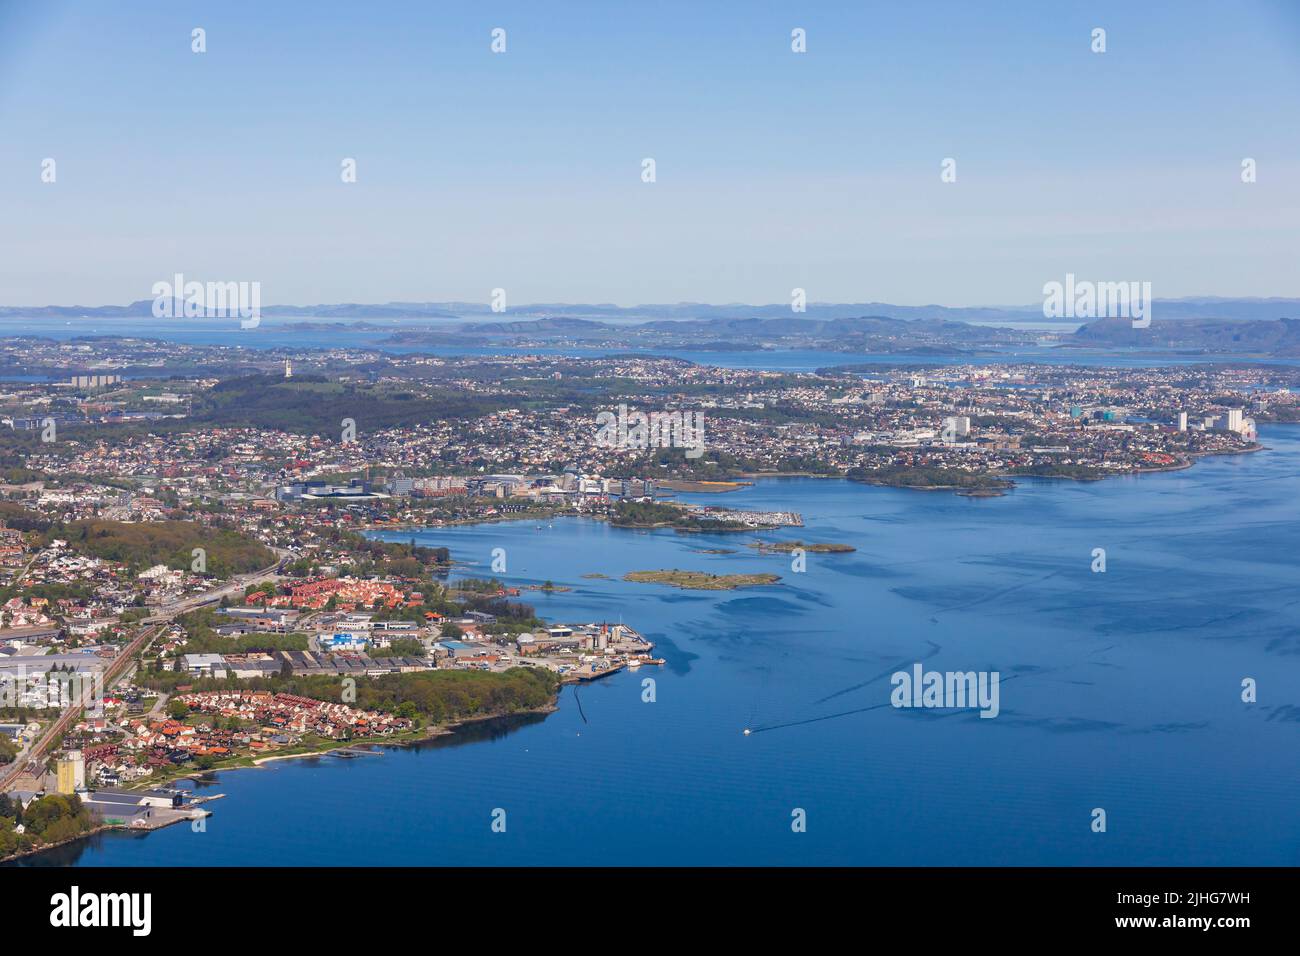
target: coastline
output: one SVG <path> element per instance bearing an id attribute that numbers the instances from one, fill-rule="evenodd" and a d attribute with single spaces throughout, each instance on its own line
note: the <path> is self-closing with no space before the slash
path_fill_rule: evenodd
<path id="1" fill-rule="evenodd" d="M 146 858 L 151 860 L 162 856 L 164 849 L 173 845 L 191 843 L 191 835 L 183 830 L 164 835 L 161 839 L 151 842 L 157 849 L 130 848 L 135 844 L 145 844 L 145 841 L 129 839 L 101 839 L 64 850 L 57 856 L 52 854 L 46 857 L 33 857 L 41 863 L 32 862 L 26 865 L 39 865 L 64 859 L 80 859 L 85 862 L 94 862 L 101 859 L 125 859 Z M 427 776 L 429 772 L 422 767 L 430 761 L 422 759 L 418 760 L 412 759 L 417 751 L 410 745 L 418 741 L 400 741 L 381 738 L 376 738 L 380 743 L 392 746 L 406 746 L 409 750 L 405 753 L 395 753 L 390 755 L 390 765 L 381 763 L 374 767 L 341 767 L 333 768 L 337 772 L 329 776 L 309 775 L 296 771 L 291 779 L 296 782 L 295 787 L 299 786 L 331 790 L 336 786 L 334 780 L 350 776 L 361 776 L 363 770 L 365 778 L 373 784 L 395 779 L 404 778 L 408 775 L 401 765 L 414 765 L 417 771 L 415 775 L 418 778 Z M 231 778 L 240 780 L 239 784 L 225 784 L 204 782 L 201 792 L 208 793 L 232 788 L 235 795 L 258 791 L 266 791 L 266 797 L 255 801 L 241 796 L 241 813 L 252 804 L 252 810 L 259 815 L 267 811 L 278 811 L 271 816 L 277 816 L 281 805 L 278 797 L 272 800 L 273 794 L 277 793 L 286 785 L 275 783 L 275 778 L 256 778 L 265 781 L 256 785 L 252 783 L 253 778 Z M 1189 474 L 1207 474 L 1211 485 L 1219 484 L 1215 477 L 1227 473 L 1235 473 L 1242 469 L 1249 469 L 1251 473 L 1265 466 L 1269 459 L 1278 459 L 1272 464 L 1268 465 L 1267 471 L 1271 474 L 1287 462 L 1281 454 L 1252 459 L 1243 459 L 1242 462 L 1226 463 L 1227 467 L 1213 468 Z M 818 498 L 826 498 L 828 508 L 840 510 L 844 501 L 860 500 L 853 493 L 844 491 L 835 492 L 834 487 L 808 484 L 790 489 L 801 493 L 805 491 L 810 495 L 821 492 Z M 1130 500 L 1135 496 L 1142 497 L 1142 489 L 1150 490 L 1160 483 L 1144 484 L 1123 482 L 1111 484 L 1108 494 L 1115 500 Z M 942 499 L 909 498 L 907 500 L 913 503 L 905 512 L 910 515 L 917 511 L 928 512 L 932 511 L 943 512 L 948 506 L 942 506 Z M 568 719 L 563 720 L 551 721 L 546 730 L 540 730 L 540 725 L 533 725 L 533 731 L 537 738 L 553 735 L 554 731 L 552 725 L 559 724 L 559 730 L 570 730 L 565 739 L 569 745 L 574 745 Z M 1073 497 L 1064 493 L 1069 490 L 1055 485 L 1037 485 L 1037 491 L 1040 496 L 1052 499 Z M 448 743 L 434 743 L 427 745 L 430 751 L 437 750 L 444 746 L 454 746 L 460 755 L 472 750 L 489 749 Z M 532 539 L 532 529 L 517 525 L 508 534 L 494 531 L 494 536 L 506 540 L 512 533 Z M 1147 469 L 1149 470 L 1189 470 L 1192 462 L 1183 461 L 1173 465 Z M 638 553 L 638 539 L 620 535 L 615 537 L 629 540 L 632 544 L 625 548 L 632 556 Z M 620 679 L 615 687 L 621 697 L 624 684 L 640 677 L 634 671 L 632 676 Z M 749 703 L 742 693 L 735 699 L 739 701 L 735 708 L 742 714 Z M 1180 476 L 1178 482 L 1164 484 L 1167 489 L 1192 483 L 1187 476 Z M 307 756 L 311 754 L 267 754 L 267 758 L 289 759 L 294 756 Z M 495 758 L 484 761 L 474 761 L 473 766 L 493 766 Z M 1291 443 L 1283 444 L 1279 439 L 1267 443 L 1279 448 L 1289 448 Z M 493 719 L 489 716 L 474 718 L 463 723 L 469 724 Z M 481 731 L 468 742 L 477 743 L 481 734 L 486 741 L 487 731 Z M 585 727 L 578 726 L 585 745 L 589 735 Z M 555 574 L 559 580 L 572 577 L 572 572 L 566 573 L 562 571 Z M 1088 497 L 1100 490 L 1101 486 L 1091 485 Z M 427 734 L 439 732 L 433 727 L 421 728 Z M 857 538 L 846 535 L 839 536 L 839 540 L 857 540 Z M 828 538 L 836 537 L 831 531 L 824 531 L 824 536 Z M 761 613 L 752 616 L 750 620 L 761 620 Z M 564 705 L 565 712 L 573 711 L 572 705 Z M 357 745 L 365 747 L 365 739 L 356 741 Z M 377 751 L 385 750 L 385 745 L 373 748 Z M 270 759 L 263 761 L 270 767 L 274 761 Z M 81 836 L 94 836 L 97 832 L 89 832 Z M 216 776 L 222 768 L 216 768 L 212 776 Z M 316 769 L 327 771 L 331 768 L 325 766 Z M 845 588 L 845 593 L 850 593 L 852 585 Z M 442 764 L 442 758 L 438 755 L 436 763 Z M 1194 482 L 1198 486 L 1206 483 L 1198 480 Z M 755 719 L 751 719 L 749 723 L 762 723 Z M 728 538 L 721 543 L 732 544 Z M 575 566 L 580 568 L 583 562 L 579 561 Z M 936 523 L 932 527 L 941 527 L 941 523 Z M 536 539 L 540 542 L 543 536 L 538 535 Z M 45 847 L 33 852 L 44 852 Z M 239 766 L 226 769 L 244 769 Z M 358 759 L 364 761 L 371 758 L 363 757 Z M 328 752 L 329 748 L 324 748 L 320 752 Z M 339 742 L 335 742 L 334 747 L 340 747 Z M 643 668 L 640 672 L 643 676 L 646 672 Z M 651 675 L 657 676 L 654 671 L 649 671 Z M 774 564 L 773 569 L 780 571 Z M 837 528 L 837 522 L 831 522 Z M 760 741 L 772 738 L 760 738 Z M 503 530 L 510 527 L 503 525 Z M 850 508 L 846 510 L 863 510 Z M 687 541 L 684 545 L 694 543 Z M 291 780 L 287 777 L 286 784 Z M 999 513 L 1005 509 L 998 509 Z M 193 852 L 202 852 L 201 849 Z"/>
<path id="2" fill-rule="evenodd" d="M 676 492 L 714 494 L 728 493 L 750 486 L 753 482 L 743 481 L 719 480 L 669 479 L 659 480 L 654 480 L 656 491 L 660 488 Z"/>
<path id="3" fill-rule="evenodd" d="M 559 710 L 558 693 L 549 705 L 505 713 L 474 716 L 442 724 L 434 724 L 415 733 L 398 738 L 379 738 L 345 742 L 331 741 L 329 746 L 289 753 L 268 755 L 250 760 L 246 757 L 232 759 L 246 761 L 224 766 L 218 765 L 202 771 L 171 774 L 140 781 L 122 789 L 137 790 L 168 786 L 179 781 L 242 770 L 261 769 L 267 764 L 281 761 L 324 756 L 338 751 L 358 749 L 365 747 L 410 747 L 429 740 L 452 735 L 461 727 L 522 715 L 548 715 Z M 134 828 L 121 824 L 101 823 L 89 830 L 58 842 L 28 849 L 0 858 L 0 866 L 20 859 L 45 853 L 106 832 L 119 831 L 149 833 L 191 818 L 179 815 L 174 819 L 149 828 Z"/>
<path id="4" fill-rule="evenodd" d="M 25 858 L 39 855 L 109 831 L 131 829 L 121 824 L 101 824 L 85 832 L 58 842 L 20 851 L 0 858 L 0 866 L 8 865 Z"/>
<path id="5" fill-rule="evenodd" d="M 329 740 L 326 745 L 296 749 L 292 752 L 268 754 L 260 757 L 245 755 L 229 758 L 231 763 L 215 765 L 202 771 L 179 771 L 140 780 L 123 789 L 145 789 L 172 784 L 176 781 L 220 773 L 249 769 L 259 769 L 270 763 L 288 760 L 322 756 L 339 751 L 360 749 L 366 747 L 409 747 L 435 738 L 453 735 L 457 729 L 468 725 L 524 715 L 548 715 L 559 710 L 557 693 L 550 704 L 539 707 L 507 712 L 472 716 L 440 724 L 433 724 L 414 732 L 398 736 L 354 739 L 350 741 Z"/>
<path id="6" fill-rule="evenodd" d="M 984 496 L 1002 496 L 1004 492 L 1014 487 L 1015 483 L 1009 480 L 1004 485 L 971 486 L 955 485 L 916 485 L 873 479 L 844 476 L 845 480 L 859 484 L 877 487 L 896 488 L 905 490 L 922 491 L 945 491 L 959 493 L 966 492 L 967 494 L 980 493 Z"/>
<path id="7" fill-rule="evenodd" d="M 1017 486 L 1016 479 L 1038 479 L 1089 482 L 1103 481 L 1114 478 L 1139 477 L 1143 475 L 1186 470 L 1194 467 L 1199 459 L 1230 456 L 1244 455 L 1266 450 L 1267 446 L 1258 442 L 1249 448 L 1187 453 L 1190 460 L 1164 465 L 1136 468 L 1129 471 L 1104 473 L 1093 476 L 1081 476 L 1061 474 L 1048 474 L 1042 475 L 989 472 L 988 477 L 1006 482 L 1006 485 L 970 486 L 948 485 L 915 485 L 864 478 L 843 476 L 849 481 L 879 487 L 887 487 L 919 491 L 951 491 L 962 497 L 1000 497 Z"/>
<path id="8" fill-rule="evenodd" d="M 710 489 L 709 493 L 725 493 L 751 487 L 756 479 L 779 478 L 838 479 L 869 486 L 919 491 L 946 491 L 965 497 L 1000 497 L 1014 489 L 1018 478 L 1057 479 L 1082 482 L 1101 481 L 1106 479 L 1185 470 L 1194 466 L 1198 459 L 1249 454 L 1268 449 L 1259 442 L 1248 448 L 1187 453 L 1189 460 L 1170 465 L 1136 468 L 1130 471 L 1084 477 L 1069 475 L 1021 475 L 990 471 L 984 476 L 994 481 L 1007 483 L 982 486 L 948 485 L 917 485 L 838 474 L 803 472 L 745 472 L 715 483 L 738 485 L 727 489 Z M 522 513 L 510 515 L 494 515 L 489 517 L 459 519 L 432 524 L 421 524 L 408 522 L 364 525 L 359 530 L 372 532 L 429 530 L 439 528 L 538 520 L 537 514 Z M 567 511 L 548 514 L 548 520 L 559 518 L 586 518 L 630 530 L 652 530 L 669 529 L 684 533 L 715 533 L 778 530 L 778 526 L 733 528 L 682 528 L 667 522 L 640 524 L 613 523 L 607 515 L 577 513 Z"/>
<path id="9" fill-rule="evenodd" d="M 766 478 L 795 478 L 838 479 L 869 486 L 907 490 L 952 492 L 960 497 L 985 498 L 1002 497 L 1017 486 L 1016 478 L 1058 479 L 1083 482 L 1100 481 L 1112 478 L 1185 470 L 1193 467 L 1200 458 L 1249 454 L 1264 450 L 1268 447 L 1258 442 L 1249 448 L 1187 453 L 1190 460 L 1172 465 L 1147 467 L 1119 473 L 1106 473 L 1088 477 L 1068 475 L 1015 475 L 999 472 L 989 472 L 985 476 L 996 483 L 982 486 L 946 485 L 917 485 L 836 474 L 804 472 L 745 472 L 712 484 L 734 484 L 735 487 L 711 489 L 700 493 L 726 493 L 754 486 L 754 480 Z M 586 518 L 630 530 L 652 530 L 669 529 L 682 533 L 717 533 L 779 530 L 779 526 L 764 526 L 737 528 L 684 528 L 665 522 L 646 524 L 628 524 L 614 523 L 605 515 L 565 511 L 541 515 L 530 513 L 459 519 L 430 524 L 403 522 L 361 525 L 358 530 L 365 532 L 427 531 L 447 527 L 469 526 L 556 518 Z"/>
<path id="10" fill-rule="evenodd" d="M 410 734 L 391 738 L 364 738 L 347 742 L 332 740 L 325 745 L 308 747 L 291 753 L 277 753 L 251 758 L 247 755 L 233 759 L 229 765 L 218 764 L 204 771 L 179 772 L 137 782 L 130 789 L 165 786 L 178 780 L 200 776 L 205 777 L 236 770 L 258 768 L 280 761 L 321 756 L 343 750 L 368 747 L 380 750 L 390 747 L 410 747 L 428 740 L 453 735 L 458 728 L 524 714 L 548 715 L 559 710 L 557 693 L 551 703 L 545 706 L 506 713 L 483 714 L 439 724 L 432 724 Z M 1243 455 L 1265 450 L 1269 447 L 1259 442 L 1249 448 L 1193 453 L 1185 461 L 1092 478 L 1080 478 L 1073 476 L 1017 476 L 1022 477 L 1052 477 L 1078 481 L 1097 481 L 1110 477 L 1138 476 L 1153 473 L 1188 470 L 1200 459 L 1225 455 Z M 118 824 L 102 824 L 61 842 L 21 851 L 4 858 L 0 863 L 37 855 L 111 830 L 131 829 Z M 911 487 L 916 490 L 980 491 L 959 486 L 902 486 L 846 478 L 861 484 L 875 484 L 882 487 Z M 496 523 L 531 520 L 525 515 L 501 515 L 481 520 L 465 520 L 460 524 Z M 798 477 L 772 474 L 754 477 Z M 806 475 L 805 477 L 842 477 L 846 476 Z M 579 683 L 575 679 L 564 683 Z"/>

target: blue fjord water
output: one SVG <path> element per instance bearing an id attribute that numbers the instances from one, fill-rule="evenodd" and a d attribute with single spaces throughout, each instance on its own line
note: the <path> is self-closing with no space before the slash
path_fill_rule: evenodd
<path id="1" fill-rule="evenodd" d="M 487 573 L 493 547 L 504 547 L 512 584 L 554 581 L 575 590 L 528 598 L 549 620 L 623 620 L 653 637 L 667 663 L 563 691 L 557 713 L 468 728 L 448 738 L 374 758 L 314 758 L 219 774 L 201 790 L 226 794 L 202 833 L 181 825 L 148 835 L 106 834 L 31 860 L 35 864 L 129 865 L 748 864 L 1269 864 L 1300 864 L 1300 507 L 1300 426 L 1266 427 L 1263 453 L 1203 460 L 1190 470 L 1094 483 L 1026 481 L 1002 499 L 975 499 L 812 479 L 773 479 L 711 500 L 750 508 L 799 509 L 808 526 L 763 537 L 848 542 L 853 555 L 809 555 L 805 573 L 792 573 L 788 556 L 762 555 L 744 546 L 752 535 L 689 535 L 616 529 L 595 521 L 511 522 L 420 533 Z M 889 674 L 919 661 L 936 670 L 997 670 L 1001 675 L 1000 714 L 891 708 Z M 689 592 L 617 580 L 629 570 L 665 567 L 782 574 L 780 586 L 730 592 Z M 1258 681 L 1258 703 L 1240 700 L 1244 677 Z M 1107 832 L 1091 832 L 1092 810 L 1106 810 Z M 1106 549 L 1106 573 L 1091 572 L 1094 548 Z M 490 829 L 495 808 L 506 810 L 506 833 Z M 807 832 L 791 831 L 794 809 L 806 811 Z M 656 681 L 654 703 L 642 702 L 643 679 Z"/>

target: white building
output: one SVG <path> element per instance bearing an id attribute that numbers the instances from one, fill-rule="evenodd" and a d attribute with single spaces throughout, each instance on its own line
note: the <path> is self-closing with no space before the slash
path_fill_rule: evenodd
<path id="1" fill-rule="evenodd" d="M 226 676 L 227 672 L 226 662 L 223 656 L 219 654 L 210 653 L 208 654 L 186 654 L 183 659 L 185 667 L 192 676 L 199 677 L 209 676 L 221 678 Z"/>

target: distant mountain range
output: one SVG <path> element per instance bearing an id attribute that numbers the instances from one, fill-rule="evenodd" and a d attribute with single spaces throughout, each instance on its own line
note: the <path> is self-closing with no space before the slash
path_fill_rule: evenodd
<path id="1" fill-rule="evenodd" d="M 420 318 L 454 320 L 462 318 L 460 314 L 443 310 L 438 305 L 417 303 L 355 304 L 344 303 L 309 306 L 262 306 L 261 313 L 264 317 L 343 319 L 388 318 Z M 122 306 L 0 306 L 0 317 L 47 317 L 68 319 L 85 318 L 144 318 L 153 316 L 154 299 L 144 299 Z M 174 314 L 183 316 L 183 300 L 174 300 Z M 490 310 L 483 306 L 482 311 L 490 314 Z"/>
<path id="2" fill-rule="evenodd" d="M 1134 328 L 1129 319 L 1104 319 L 1095 321 L 1078 330 L 1067 344 L 1074 347 L 1105 348 L 1115 347 L 1182 350 L 1204 353 L 1254 354 L 1289 358 L 1300 357 L 1300 319 L 1281 318 L 1273 321 L 1229 321 L 1206 319 L 1162 323 L 1154 320 L 1147 328 Z"/>
<path id="3" fill-rule="evenodd" d="M 493 322 L 463 322 L 456 327 L 408 326 L 392 330 L 385 343 L 410 347 L 437 347 L 458 336 L 462 344 L 531 346 L 544 345 L 578 345 L 586 347 L 700 350 L 811 349 L 904 353 L 931 350 L 955 354 L 964 351 L 1033 345 L 1039 332 L 931 318 L 904 319 L 876 316 L 828 318 L 785 315 L 764 317 L 657 320 L 634 323 L 561 316 Z"/>
<path id="4" fill-rule="evenodd" d="M 1044 320 L 1041 304 L 978 307 L 906 306 L 883 303 L 808 303 L 805 313 L 792 313 L 789 303 L 762 305 L 735 303 L 717 305 L 698 303 L 652 304 L 625 307 L 609 304 L 540 303 L 509 307 L 504 313 L 493 313 L 486 303 L 448 301 L 444 302 L 335 303 L 306 306 L 268 305 L 261 309 L 263 317 L 344 320 L 387 319 L 488 320 L 497 325 L 516 319 L 581 319 L 620 322 L 707 321 L 747 319 L 784 319 L 794 322 L 870 317 L 905 320 L 934 319 L 958 322 L 1004 322 L 1012 324 Z M 1273 320 L 1300 316 L 1300 298 L 1235 298 L 1199 297 L 1178 299 L 1155 299 L 1151 313 L 1155 321 L 1207 319 L 1230 320 Z M 124 306 L 0 306 L 0 317 L 103 318 L 152 316 L 153 299 L 142 299 Z"/>

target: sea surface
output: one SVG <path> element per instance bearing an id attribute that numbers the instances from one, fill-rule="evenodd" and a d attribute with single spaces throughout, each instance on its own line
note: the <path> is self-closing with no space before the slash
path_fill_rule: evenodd
<path id="1" fill-rule="evenodd" d="M 803 512 L 806 528 L 764 534 L 765 539 L 843 542 L 858 548 L 852 555 L 808 555 L 806 571 L 745 546 L 755 536 L 626 530 L 585 519 L 490 524 L 416 533 L 420 543 L 449 546 L 471 574 L 488 574 L 493 548 L 505 548 L 510 584 L 556 582 L 574 590 L 525 598 L 554 622 L 623 621 L 653 638 L 666 664 L 563 690 L 556 713 L 474 726 L 423 746 L 348 760 L 326 756 L 216 774 L 198 789 L 223 795 L 202 833 L 181 824 L 149 835 L 108 833 L 33 859 L 28 864 L 133 865 L 585 864 L 1300 865 L 1300 426 L 1264 428 L 1265 452 L 1203 460 L 1190 470 L 1089 483 L 1027 479 L 1004 498 L 976 499 L 815 479 L 768 479 L 737 493 L 686 498 Z M 889 675 L 920 662 L 926 670 L 998 672 L 1000 713 L 989 720 L 968 709 L 895 709 Z M 725 592 L 691 592 L 618 580 L 626 571 L 659 568 L 780 573 L 777 586 Z M 1257 702 L 1241 700 L 1246 677 L 1257 682 Z M 491 828 L 495 810 L 505 810 L 505 833 Z M 1096 809 L 1105 810 L 1106 832 L 1093 832 Z M 807 832 L 794 832 L 795 811 L 803 811 Z"/>

